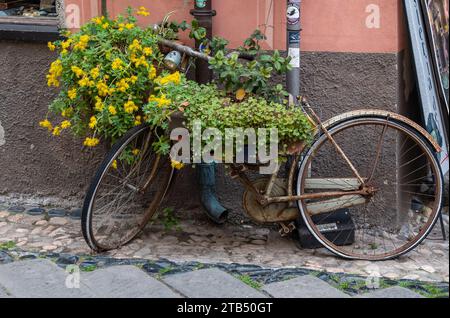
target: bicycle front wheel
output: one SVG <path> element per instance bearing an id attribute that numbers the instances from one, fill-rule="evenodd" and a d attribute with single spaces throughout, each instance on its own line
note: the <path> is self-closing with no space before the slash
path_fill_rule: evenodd
<path id="1" fill-rule="evenodd" d="M 387 260 L 403 254 L 413 249 L 427 236 L 437 219 L 441 206 L 443 190 L 443 178 L 434 149 L 428 140 L 411 126 L 397 119 L 371 115 L 363 115 L 339 122 L 328 130 L 335 144 L 324 134 L 318 136 L 306 154 L 299 168 L 296 189 L 298 194 L 319 194 L 297 202 L 304 222 L 316 239 L 332 252 L 340 256 L 351 259 L 376 260 Z M 367 195 L 355 194 L 344 195 L 337 197 L 321 197 L 320 193 L 336 191 L 343 192 L 355 192 L 364 188 L 371 189 Z M 359 178 L 348 163 L 342 153 L 343 152 L 359 174 Z M 346 228 L 355 231 L 339 231 Z"/>
<path id="2" fill-rule="evenodd" d="M 170 184 L 173 174 L 173 170 L 167 157 L 161 156 L 154 152 L 152 146 L 155 136 L 148 125 L 142 125 L 132 129 L 121 138 L 112 148 L 102 163 L 93 179 L 85 197 L 82 214 L 82 230 L 85 240 L 92 249 L 98 252 L 118 248 L 133 239 L 145 226 L 156 213 Z"/>

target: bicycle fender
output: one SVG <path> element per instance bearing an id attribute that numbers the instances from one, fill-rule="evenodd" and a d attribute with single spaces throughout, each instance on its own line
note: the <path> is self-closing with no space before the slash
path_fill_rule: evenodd
<path id="1" fill-rule="evenodd" d="M 409 126 L 410 126 L 416 130 L 426 138 L 438 153 L 442 151 L 442 149 L 435 139 L 422 127 L 418 124 L 410 119 L 404 116 L 397 113 L 392 112 L 383 110 L 367 109 L 362 109 L 360 110 L 350 111 L 336 116 L 324 122 L 323 123 L 323 127 L 327 128 L 331 127 L 340 122 L 347 119 L 359 117 L 363 116 L 375 116 L 379 117 L 392 118 L 399 121 L 404 123 Z"/>

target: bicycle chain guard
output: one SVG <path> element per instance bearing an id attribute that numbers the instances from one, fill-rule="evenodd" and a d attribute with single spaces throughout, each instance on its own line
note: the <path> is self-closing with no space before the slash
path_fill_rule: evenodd
<path id="1" fill-rule="evenodd" d="M 254 194 L 250 189 L 246 189 L 243 195 L 243 207 L 249 217 L 254 221 L 258 223 L 270 223 L 289 222 L 297 219 L 299 214 L 297 207 L 289 207 L 289 203 L 285 202 L 279 203 L 273 203 L 263 206 L 258 202 Z M 274 184 L 271 195 L 272 197 L 279 196 L 283 196 L 287 195 L 286 184 L 285 180 L 281 179 L 277 179 Z M 260 178 L 252 182 L 256 189 L 260 191 L 264 191 L 269 180 L 269 178 Z"/>

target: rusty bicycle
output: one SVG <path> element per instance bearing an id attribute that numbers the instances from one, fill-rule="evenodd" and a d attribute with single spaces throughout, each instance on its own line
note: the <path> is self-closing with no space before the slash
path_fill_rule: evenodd
<path id="1" fill-rule="evenodd" d="M 337 255 L 348 259 L 387 260 L 411 251 L 425 239 L 437 220 L 442 205 L 443 187 L 443 178 L 437 155 L 441 148 L 424 129 L 409 119 L 398 114 L 383 110 L 361 109 L 342 114 L 325 121 L 321 120 L 304 97 L 299 102 L 314 124 L 315 136 L 312 143 L 298 147 L 294 153 L 286 154 L 290 159 L 283 172 L 280 166 L 271 176 L 252 179 L 248 174 L 258 169 L 258 164 L 229 164 L 230 176 L 239 180 L 245 188 L 243 199 L 243 209 L 252 220 L 260 224 L 279 224 L 283 235 L 290 234 L 295 228 L 300 219 L 312 234 L 323 246 Z M 161 203 L 174 180 L 175 174 L 169 159 L 156 153 L 151 146 L 154 135 L 149 126 L 145 124 L 134 128 L 124 135 L 112 148 L 102 163 L 92 181 L 85 198 L 82 217 L 82 230 L 86 241 L 92 249 L 99 252 L 120 247 L 132 240 L 157 216 Z M 327 222 L 341 209 L 346 209 L 354 225 L 354 231 L 343 237 L 331 237 L 326 234 L 337 227 L 336 222 Z M 165 40 L 160 41 L 166 45 L 188 57 L 193 57 L 208 60 L 208 56 L 189 47 Z M 131 162 L 115 160 L 130 147 L 139 150 L 139 159 Z"/>

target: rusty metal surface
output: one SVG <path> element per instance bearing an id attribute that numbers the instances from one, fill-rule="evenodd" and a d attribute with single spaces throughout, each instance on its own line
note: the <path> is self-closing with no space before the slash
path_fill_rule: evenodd
<path id="1" fill-rule="evenodd" d="M 331 126 L 336 123 L 342 120 L 354 117 L 362 116 L 367 115 L 374 115 L 382 117 L 391 118 L 398 120 L 414 128 L 421 134 L 430 142 L 437 152 L 441 152 L 441 148 L 437 142 L 433 138 L 426 130 L 415 122 L 406 117 L 396 113 L 384 110 L 368 109 L 359 109 L 361 110 L 350 111 L 336 116 L 322 123 L 325 128 L 326 128 Z"/>
<path id="2" fill-rule="evenodd" d="M 288 222 L 297 219 L 299 215 L 298 209 L 289 208 L 287 203 L 274 203 L 263 206 L 258 201 L 258 199 L 251 190 L 247 189 L 244 193 L 242 201 L 243 201 L 243 206 L 248 216 L 257 223 L 267 223 Z M 277 179 L 272 182 L 272 195 L 276 197 L 287 195 L 286 183 L 283 179 Z M 253 182 L 253 186 L 260 191 L 264 191 L 270 180 L 269 178 L 261 178 Z"/>

